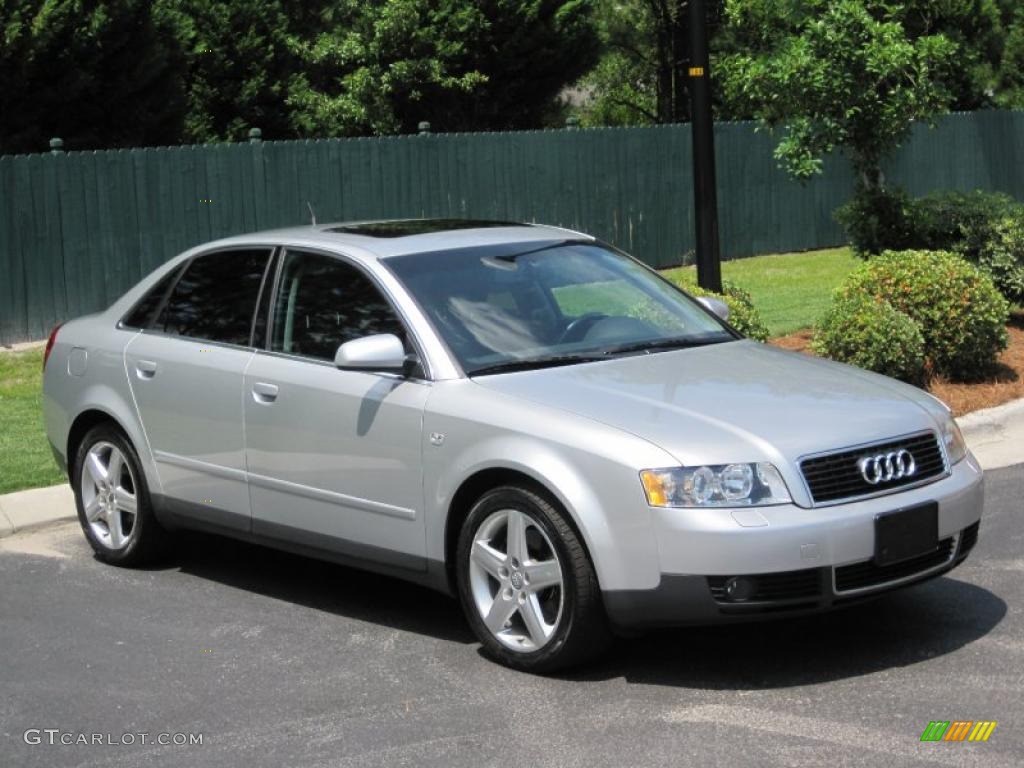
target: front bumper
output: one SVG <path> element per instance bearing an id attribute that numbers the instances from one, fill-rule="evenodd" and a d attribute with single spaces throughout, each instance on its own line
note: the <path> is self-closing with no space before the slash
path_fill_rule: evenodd
<path id="1" fill-rule="evenodd" d="M 604 591 L 604 600 L 611 623 L 621 627 L 702 624 L 826 610 L 944 574 L 964 560 L 976 541 L 983 504 L 982 470 L 970 454 L 944 479 L 912 490 L 843 505 L 807 509 L 789 505 L 748 510 L 654 510 L 662 575 L 659 585 L 653 589 Z M 939 551 L 895 565 L 880 567 L 873 563 L 875 519 L 878 514 L 931 502 L 939 502 Z M 744 577 L 756 586 L 753 595 L 742 601 L 732 600 L 725 589 L 731 577 Z"/>

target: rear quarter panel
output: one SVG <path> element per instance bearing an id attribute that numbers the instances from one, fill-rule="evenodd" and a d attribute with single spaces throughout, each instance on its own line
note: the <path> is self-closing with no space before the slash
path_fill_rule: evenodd
<path id="1" fill-rule="evenodd" d="M 66 324 L 60 329 L 43 377 L 43 412 L 47 436 L 56 451 L 70 464 L 74 457 L 68 455 L 68 438 L 74 421 L 86 411 L 95 410 L 105 413 L 125 431 L 138 453 L 150 490 L 159 493 L 161 489 L 147 440 L 134 404 L 125 369 L 123 351 L 128 342 L 138 332 L 116 328 L 116 321 L 105 313 L 77 319 Z M 71 365 L 73 353 L 76 365 Z"/>

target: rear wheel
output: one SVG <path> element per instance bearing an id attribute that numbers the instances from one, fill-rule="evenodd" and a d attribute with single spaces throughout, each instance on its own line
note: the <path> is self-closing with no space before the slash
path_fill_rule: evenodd
<path id="1" fill-rule="evenodd" d="M 555 503 L 528 487 L 507 486 L 488 492 L 474 505 L 461 531 L 457 556 L 459 596 L 472 628 L 488 654 L 508 666 L 527 671 L 543 672 L 584 662 L 604 650 L 610 637 L 596 576 L 587 553 L 563 511 Z"/>
<path id="2" fill-rule="evenodd" d="M 112 564 L 127 566 L 145 565 L 157 557 L 167 536 L 154 516 L 147 487 L 136 452 L 124 434 L 112 424 L 100 424 L 90 430 L 80 443 L 73 463 L 72 482 L 79 519 L 86 537 L 99 559 Z"/>

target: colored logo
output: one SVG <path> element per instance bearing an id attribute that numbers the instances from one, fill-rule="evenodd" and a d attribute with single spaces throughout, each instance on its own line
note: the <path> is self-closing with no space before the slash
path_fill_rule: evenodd
<path id="1" fill-rule="evenodd" d="M 930 721 L 921 736 L 920 741 L 987 741 L 997 725 L 997 721 Z"/>

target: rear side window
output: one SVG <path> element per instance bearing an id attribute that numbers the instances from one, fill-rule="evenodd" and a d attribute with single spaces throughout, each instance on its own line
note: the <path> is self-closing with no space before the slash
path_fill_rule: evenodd
<path id="1" fill-rule="evenodd" d="M 182 271 L 180 267 L 173 269 L 143 296 L 123 319 L 122 323 L 125 327 L 143 329 L 149 328 L 154 319 L 154 315 L 159 311 L 177 276 Z"/>
<path id="2" fill-rule="evenodd" d="M 155 327 L 167 333 L 198 339 L 245 346 L 249 345 L 254 314 L 264 274 L 271 251 L 267 249 L 254 250 L 231 250 L 203 255 L 193 260 L 175 286 Z"/>
<path id="3" fill-rule="evenodd" d="M 275 304 L 271 348 L 275 351 L 332 361 L 339 345 L 352 339 L 375 334 L 392 333 L 405 340 L 402 324 L 385 298 L 369 278 L 356 268 L 340 260 L 322 255 L 298 252 L 287 252 L 284 257 Z"/>

